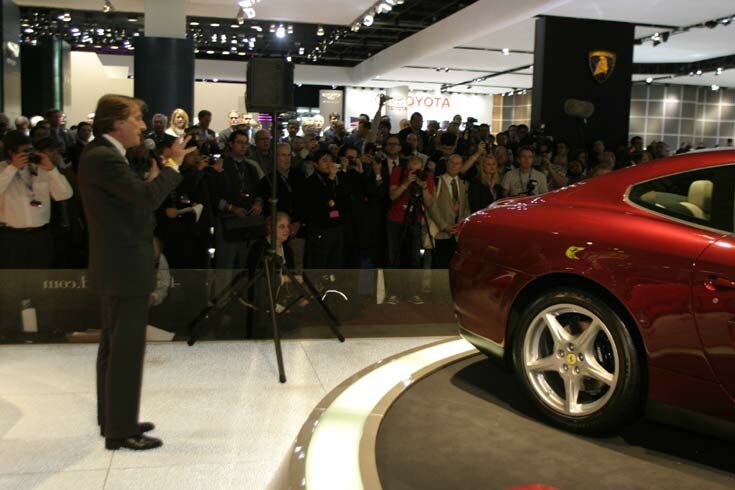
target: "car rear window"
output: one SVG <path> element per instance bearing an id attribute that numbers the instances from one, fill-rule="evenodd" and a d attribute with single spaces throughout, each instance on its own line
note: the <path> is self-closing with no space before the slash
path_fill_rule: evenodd
<path id="1" fill-rule="evenodd" d="M 733 216 L 735 205 L 735 165 L 724 165 L 670 175 L 633 185 L 628 196 L 630 201 L 653 212 L 695 224 L 733 233 Z"/>

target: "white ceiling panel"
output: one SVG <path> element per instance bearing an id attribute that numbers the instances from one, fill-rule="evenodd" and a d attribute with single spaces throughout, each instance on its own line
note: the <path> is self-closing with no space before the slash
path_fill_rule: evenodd
<path id="1" fill-rule="evenodd" d="M 473 41 L 465 44 L 467 46 L 502 49 L 507 48 L 514 50 L 533 51 L 534 47 L 535 29 L 535 18 L 529 18 L 511 26 L 480 37 Z"/>
<path id="2" fill-rule="evenodd" d="M 533 63 L 533 55 L 527 54 L 517 54 L 513 53 L 507 56 L 499 52 L 467 50 L 463 49 L 451 49 L 437 55 L 418 60 L 414 65 L 472 69 L 473 70 L 486 70 L 490 72 L 502 71 L 523 66 L 528 65 Z"/>
<path id="3" fill-rule="evenodd" d="M 561 6 L 550 10 L 545 14 L 562 16 L 628 22 L 644 24 L 668 25 L 679 26 L 689 25 L 711 19 L 735 14 L 735 3 L 731 0 L 584 0 L 573 0 Z"/>
<path id="4" fill-rule="evenodd" d="M 721 25 L 713 29 L 703 28 L 693 29 L 687 32 L 670 36 L 668 42 L 654 46 L 650 41 L 635 47 L 634 56 L 634 61 L 638 63 L 667 62 L 691 62 L 728 55 L 735 53 L 735 26 L 731 25 L 725 26 Z M 735 10 L 735 1 L 732 8 Z"/>

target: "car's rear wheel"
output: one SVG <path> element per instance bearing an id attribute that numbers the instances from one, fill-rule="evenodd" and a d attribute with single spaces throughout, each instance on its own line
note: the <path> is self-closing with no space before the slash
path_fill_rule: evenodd
<path id="1" fill-rule="evenodd" d="M 616 311 L 595 295 L 574 288 L 557 288 L 539 296 L 526 307 L 521 316 L 513 338 L 513 358 L 516 375 L 531 398 L 549 420 L 565 429 L 583 433 L 596 433 L 605 432 L 620 426 L 637 414 L 640 406 L 641 369 L 634 342 L 625 324 Z"/>

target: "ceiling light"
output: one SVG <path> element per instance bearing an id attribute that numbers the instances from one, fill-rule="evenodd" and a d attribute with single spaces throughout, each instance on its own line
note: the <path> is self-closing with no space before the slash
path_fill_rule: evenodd
<path id="1" fill-rule="evenodd" d="M 730 23 L 731 19 L 729 18 L 723 18 L 725 19 L 721 19 L 723 20 L 721 21 L 723 25 L 728 25 Z"/>
<path id="2" fill-rule="evenodd" d="M 323 26 L 319 25 L 316 32 L 316 35 L 321 37 L 325 35 L 325 32 Z"/>
<path id="3" fill-rule="evenodd" d="M 263 28 L 257 25 L 253 25 L 252 27 L 251 25 L 251 29 L 256 30 L 258 32 L 262 32 Z"/>
<path id="4" fill-rule="evenodd" d="M 201 23 L 194 21 L 189 22 L 189 25 L 192 26 L 199 26 L 200 24 Z"/>
<path id="5" fill-rule="evenodd" d="M 218 23 L 210 23 L 210 26 L 213 27 L 220 27 L 220 24 Z"/>
<path id="6" fill-rule="evenodd" d="M 238 24 L 242 25 L 245 21 L 247 16 L 246 15 L 244 7 L 240 7 L 237 14 L 236 19 Z"/>
<path id="7" fill-rule="evenodd" d="M 653 79 L 652 77 L 651 77 L 649 77 L 645 79 L 645 82 L 650 85 L 651 83 L 652 85 Z"/>
<path id="8" fill-rule="evenodd" d="M 103 4 L 102 11 L 105 13 L 109 13 L 114 11 L 115 9 L 111 2 L 111 0 L 105 0 Z"/>
<path id="9" fill-rule="evenodd" d="M 289 24 L 287 28 L 287 33 L 292 35 L 294 30 L 293 25 Z"/>
<path id="10" fill-rule="evenodd" d="M 292 58 L 289 54 L 286 58 L 286 61 L 290 63 L 291 61 L 292 63 Z"/>
<path id="11" fill-rule="evenodd" d="M 279 38 L 284 38 L 286 35 L 286 30 L 283 25 L 279 25 L 275 32 L 276 37 Z"/>
<path id="12" fill-rule="evenodd" d="M 351 27 L 351 31 L 353 32 L 357 32 L 360 30 L 361 24 L 359 21 L 358 22 L 354 22 Z"/>
<path id="13" fill-rule="evenodd" d="M 711 86 L 711 90 L 713 91 L 717 91 L 721 88 L 718 85 L 714 84 L 712 85 Z"/>
<path id="14" fill-rule="evenodd" d="M 366 27 L 370 27 L 373 23 L 374 22 L 374 18 L 373 14 L 369 13 L 364 16 L 362 21 L 363 23 Z"/>
<path id="15" fill-rule="evenodd" d="M 502 51 L 503 55 L 508 56 L 510 53 L 510 49 L 508 48 L 503 48 Z"/>
<path id="16" fill-rule="evenodd" d="M 276 28 L 275 24 L 271 24 L 269 28 L 269 32 L 271 33 L 275 33 L 276 29 Z"/>
<path id="17" fill-rule="evenodd" d="M 723 68 L 722 67 L 718 67 L 716 70 L 715 75 L 718 76 L 722 74 L 723 70 Z"/>
<path id="18" fill-rule="evenodd" d="M 701 76 L 702 76 L 702 72 L 703 73 L 701 69 L 696 71 L 696 75 Z"/>
<path id="19" fill-rule="evenodd" d="M 388 2 L 382 2 L 380 3 L 379 3 L 376 10 L 378 14 L 389 12 L 392 10 L 392 6 L 387 3 Z"/>

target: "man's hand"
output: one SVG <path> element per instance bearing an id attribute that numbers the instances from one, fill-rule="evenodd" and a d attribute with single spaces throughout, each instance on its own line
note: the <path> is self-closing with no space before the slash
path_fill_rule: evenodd
<path id="1" fill-rule="evenodd" d="M 218 173 L 223 171 L 223 164 L 224 160 L 221 158 L 220 158 L 216 160 L 216 161 L 212 166 L 213 170 L 214 168 Z"/>
<path id="2" fill-rule="evenodd" d="M 51 161 L 48 155 L 42 152 L 38 152 L 40 153 L 36 153 L 40 156 L 40 161 L 38 165 L 38 167 L 44 170 L 49 171 L 53 170 L 55 167 L 53 163 Z"/>
<path id="3" fill-rule="evenodd" d="M 263 210 L 262 207 L 262 202 L 260 201 L 256 201 L 251 207 L 249 213 L 247 213 L 253 216 L 259 216 L 261 215 Z"/>
<path id="4" fill-rule="evenodd" d="M 28 157 L 26 152 L 19 152 L 14 155 L 11 160 L 11 165 L 15 167 L 19 170 L 21 170 L 27 166 L 28 162 Z"/>
<path id="5" fill-rule="evenodd" d="M 146 182 L 150 182 L 152 181 L 160 175 L 160 169 L 156 160 L 152 158 L 151 161 L 151 165 Z"/>
<path id="6" fill-rule="evenodd" d="M 167 217 L 171 219 L 176 219 L 179 215 L 178 210 L 175 208 L 166 208 L 165 212 Z"/>
<path id="7" fill-rule="evenodd" d="M 477 149 L 476 154 L 478 157 L 486 153 L 486 143 L 483 141 L 478 144 L 478 148 Z"/>
<path id="8" fill-rule="evenodd" d="M 447 225 L 444 229 L 443 231 L 448 233 L 453 234 L 455 233 L 455 225 Z"/>
<path id="9" fill-rule="evenodd" d="M 171 159 L 176 163 L 177 167 L 181 165 L 185 157 L 189 154 L 197 150 L 197 146 L 193 146 L 189 148 L 185 148 L 191 139 L 191 134 L 182 139 L 178 138 L 175 140 L 171 147 L 172 152 Z"/>

